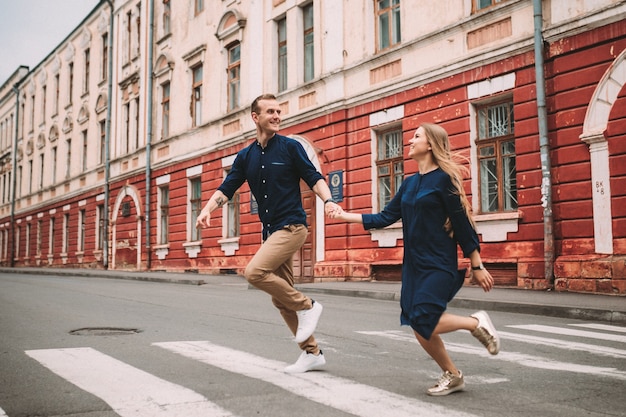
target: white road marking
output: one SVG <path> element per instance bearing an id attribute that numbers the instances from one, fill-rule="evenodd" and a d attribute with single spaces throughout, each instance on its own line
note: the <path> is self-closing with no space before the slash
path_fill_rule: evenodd
<path id="1" fill-rule="evenodd" d="M 626 327 L 624 327 L 609 325 L 594 323 L 587 323 L 585 324 L 569 324 L 569 326 L 588 328 L 599 330 L 617 332 L 626 333 Z"/>
<path id="2" fill-rule="evenodd" d="M 359 417 L 378 417 L 391 414 L 395 417 L 412 417 L 417 415 L 459 417 L 470 417 L 470 414 L 425 402 L 328 374 L 324 372 L 310 372 L 302 374 L 287 374 L 283 372 L 286 363 L 264 358 L 248 353 L 213 344 L 207 341 L 153 343 L 155 345 L 192 359 L 235 373 L 267 382 L 300 396 Z"/>
<path id="3" fill-rule="evenodd" d="M 600 340 L 613 341 L 624 343 L 626 343 L 626 336 L 586 331 L 563 328 L 553 326 L 537 325 L 510 325 L 505 327 L 548 333 L 588 338 Z"/>
<path id="4" fill-rule="evenodd" d="M 493 356 L 488 353 L 485 348 L 463 344 L 451 343 L 446 342 L 446 347 L 448 351 L 484 356 L 496 360 L 500 360 L 534 368 L 563 371 L 609 377 L 622 380 L 626 380 L 626 372 L 614 368 L 600 367 L 557 361 L 547 358 L 519 353 L 502 351 L 497 355 Z M 394 340 L 418 343 L 413 336 L 401 331 L 359 331 L 356 333 L 383 337 Z"/>
<path id="5" fill-rule="evenodd" d="M 606 346 L 601 346 L 575 342 L 566 341 L 558 339 L 519 334 L 499 331 L 498 334 L 503 339 L 512 340 L 539 345 L 543 345 L 575 351 L 584 351 L 590 353 L 609 357 L 620 358 L 626 358 L 626 350 L 613 348 Z"/>
<path id="6" fill-rule="evenodd" d="M 0 408 L 0 417 L 8 417 L 6 413 Z"/>
<path id="7" fill-rule="evenodd" d="M 159 378 L 139 369 L 135 368 L 91 348 L 30 350 L 25 353 L 39 362 L 44 366 L 80 388 L 102 399 L 117 413 L 123 417 L 233 417 L 231 413 L 210 402 L 201 395 L 191 390 Z"/>

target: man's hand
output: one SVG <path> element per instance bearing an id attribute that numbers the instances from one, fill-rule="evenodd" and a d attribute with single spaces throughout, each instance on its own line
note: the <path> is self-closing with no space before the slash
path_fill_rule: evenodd
<path id="1" fill-rule="evenodd" d="M 337 203 L 331 202 L 327 202 L 329 203 L 325 203 L 324 207 L 326 216 L 330 218 L 334 218 L 337 215 L 343 211 L 343 209 Z"/>

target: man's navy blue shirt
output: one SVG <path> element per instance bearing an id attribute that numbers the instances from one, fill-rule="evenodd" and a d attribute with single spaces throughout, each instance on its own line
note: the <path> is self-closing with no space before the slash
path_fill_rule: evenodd
<path id="1" fill-rule="evenodd" d="M 323 177 L 309 159 L 302 145 L 295 140 L 281 135 L 275 134 L 264 148 L 256 141 L 245 148 L 239 151 L 228 175 L 218 189 L 230 199 L 246 180 L 258 204 L 258 214 L 263 226 L 263 237 L 264 241 L 273 232 L 282 228 L 287 225 L 298 224 L 306 224 L 306 215 L 301 203 L 300 178 L 311 188 Z"/>

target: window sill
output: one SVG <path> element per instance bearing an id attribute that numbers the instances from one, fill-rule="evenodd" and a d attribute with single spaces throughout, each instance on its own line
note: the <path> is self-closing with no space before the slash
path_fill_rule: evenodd
<path id="1" fill-rule="evenodd" d="M 499 242 L 506 241 L 509 233 L 514 233 L 518 231 L 518 226 L 520 221 L 523 217 L 523 212 L 518 210 L 519 211 L 483 214 L 472 216 L 476 224 L 477 233 L 481 234 L 483 242 Z"/>
<path id="2" fill-rule="evenodd" d="M 393 224 L 383 229 L 374 229 L 370 230 L 371 238 L 372 241 L 377 241 L 379 247 L 397 247 L 397 241 L 402 238 L 402 221 Z"/>
<path id="3" fill-rule="evenodd" d="M 238 249 L 239 251 L 239 243 L 240 237 L 231 237 L 229 238 L 225 238 L 217 241 L 221 246 L 222 250 L 226 256 L 233 256 Z"/>
<path id="4" fill-rule="evenodd" d="M 164 260 L 168 254 L 169 252 L 169 244 L 161 244 L 159 245 L 155 245 L 154 248 L 154 252 L 159 260 Z"/>
<path id="5" fill-rule="evenodd" d="M 197 258 L 198 254 L 201 250 L 202 242 L 200 241 L 197 241 L 193 242 L 184 242 L 183 245 L 184 249 L 185 247 L 185 251 L 189 258 Z"/>

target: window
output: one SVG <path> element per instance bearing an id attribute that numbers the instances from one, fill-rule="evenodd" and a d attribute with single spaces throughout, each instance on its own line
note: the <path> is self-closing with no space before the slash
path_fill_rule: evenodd
<path id="1" fill-rule="evenodd" d="M 36 246 L 36 256 L 40 257 L 42 253 L 42 220 L 38 220 L 37 223 L 37 228 L 36 232 L 37 234 L 36 239 L 37 237 Z"/>
<path id="2" fill-rule="evenodd" d="M 60 89 L 60 75 L 56 74 L 54 78 L 54 88 L 55 88 L 54 92 L 53 113 L 54 115 L 58 114 L 59 107 Z"/>
<path id="3" fill-rule="evenodd" d="M 71 62 L 68 65 L 68 104 L 72 103 L 73 90 L 74 82 L 74 64 L 75 63 Z"/>
<path id="4" fill-rule="evenodd" d="M 70 223 L 70 217 L 69 213 L 65 213 L 63 219 L 63 234 L 62 249 L 62 253 L 67 254 L 69 249 L 69 245 L 70 229 L 69 231 Z"/>
<path id="5" fill-rule="evenodd" d="M 129 150 L 130 146 L 129 144 L 130 140 L 130 102 L 127 102 L 122 105 L 122 117 L 123 129 L 122 136 L 121 153 L 122 155 L 126 154 Z"/>
<path id="6" fill-rule="evenodd" d="M 86 220 L 86 210 L 82 208 L 79 212 L 78 234 L 77 251 L 80 252 L 84 252 L 85 246 L 85 238 L 86 228 L 85 224 Z"/>
<path id="7" fill-rule="evenodd" d="M 56 185 L 57 157 L 57 147 L 55 146 L 51 148 L 52 169 L 52 176 L 51 181 L 52 185 Z"/>
<path id="8" fill-rule="evenodd" d="M 308 82 L 314 78 L 314 26 L 313 3 L 310 3 L 302 8 L 303 18 L 303 35 L 304 67 L 304 82 Z"/>
<path id="9" fill-rule="evenodd" d="M 190 241 L 198 241 L 201 239 L 200 234 L 200 229 L 196 227 L 196 222 L 202 208 L 201 205 L 201 184 L 200 177 L 196 177 L 189 180 L 189 186 L 190 194 L 189 198 L 190 210 L 189 224 L 190 236 Z"/>
<path id="10" fill-rule="evenodd" d="M 239 208 L 239 194 L 237 191 L 233 196 L 227 203 L 226 209 L 227 213 L 227 217 L 226 238 L 238 237 L 240 235 Z"/>
<path id="11" fill-rule="evenodd" d="M 45 162 L 44 154 L 40 154 L 39 157 L 40 166 L 39 185 L 38 190 L 42 190 L 43 189 L 44 173 L 44 160 Z"/>
<path id="12" fill-rule="evenodd" d="M 163 35 L 167 35 L 171 33 L 171 1 L 169 0 L 163 0 L 163 13 L 162 17 L 163 31 Z"/>
<path id="13" fill-rule="evenodd" d="M 87 170 L 88 160 L 88 139 L 87 130 L 83 130 L 85 131 L 82 131 L 82 172 L 84 172 Z"/>
<path id="14" fill-rule="evenodd" d="M 27 183 L 28 185 L 28 193 L 30 194 L 32 193 L 33 179 L 33 160 L 29 160 L 28 162 L 28 166 L 29 172 L 28 171 L 29 177 L 29 179 Z"/>
<path id="15" fill-rule="evenodd" d="M 102 36 L 102 48 L 101 46 L 102 54 L 102 58 L 101 77 L 102 81 L 107 80 L 108 74 L 108 33 L 104 33 Z"/>
<path id="16" fill-rule="evenodd" d="M 170 81 L 162 84 L 161 112 L 162 121 L 161 128 L 161 137 L 165 138 L 169 137 L 170 108 Z"/>
<path id="17" fill-rule="evenodd" d="M 45 84 L 42 88 L 42 97 L 41 108 L 42 122 L 44 122 L 46 117 L 46 109 L 47 87 Z"/>
<path id="18" fill-rule="evenodd" d="M 169 186 L 165 185 L 158 188 L 159 194 L 159 218 L 158 222 L 159 226 L 158 243 L 161 244 L 167 244 L 169 240 L 168 238 L 169 232 Z"/>
<path id="19" fill-rule="evenodd" d="M 22 196 L 22 188 L 23 168 L 20 164 L 17 168 L 16 188 L 15 193 L 16 191 L 16 197 L 19 198 Z"/>
<path id="20" fill-rule="evenodd" d="M 30 114 L 30 130 L 31 132 L 34 131 L 34 120 L 36 111 L 35 108 L 35 94 L 31 95 L 32 110 Z"/>
<path id="21" fill-rule="evenodd" d="M 202 101 L 202 89 L 203 69 L 202 64 L 192 69 L 193 77 L 191 111 L 192 109 L 192 128 L 201 125 Z"/>
<path id="22" fill-rule="evenodd" d="M 277 21 L 278 41 L 278 91 L 281 92 L 287 89 L 287 72 L 288 68 L 287 53 L 287 41 L 286 18 Z"/>
<path id="23" fill-rule="evenodd" d="M 515 148 L 514 131 L 513 102 L 507 100 L 506 102 L 494 103 L 477 108 L 478 128 L 477 149 L 480 186 L 480 212 L 485 213 L 516 210 L 518 205 L 517 201 Z"/>
<path id="24" fill-rule="evenodd" d="M 104 244 L 105 231 L 104 222 L 104 205 L 102 204 L 97 206 L 97 221 L 96 228 L 97 232 L 96 239 L 97 237 L 96 246 L 96 250 L 103 250 Z"/>
<path id="25" fill-rule="evenodd" d="M 66 168 L 65 177 L 66 179 L 70 177 L 71 173 L 72 158 L 71 139 L 67 139 L 66 142 L 66 147 L 67 151 L 66 156 Z"/>
<path id="26" fill-rule="evenodd" d="M 84 78 L 83 89 L 83 93 L 87 93 L 89 91 L 89 87 L 90 65 L 90 50 L 91 49 L 87 48 L 84 53 L 84 57 L 85 61 L 84 66 Z"/>
<path id="27" fill-rule="evenodd" d="M 378 45 L 378 52 L 389 48 L 397 44 L 401 41 L 400 0 L 377 0 L 376 3 Z"/>
<path id="28" fill-rule="evenodd" d="M 383 209 L 395 195 L 400 187 L 404 176 L 403 163 L 403 157 L 402 134 L 401 130 L 393 130 L 378 134 L 377 143 L 377 159 L 376 163 L 377 167 L 378 195 L 378 199 L 379 209 Z"/>
<path id="29" fill-rule="evenodd" d="M 26 227 L 25 244 L 25 258 L 31 257 L 30 256 L 30 246 L 31 228 L 31 224 L 27 223 Z"/>
<path id="30" fill-rule="evenodd" d="M 238 43 L 228 49 L 228 111 L 233 110 L 239 107 L 240 76 L 240 44 Z"/>
<path id="31" fill-rule="evenodd" d="M 133 101 L 133 121 L 134 125 L 133 136 L 133 144 L 134 148 L 131 150 L 137 150 L 139 147 L 139 131 L 140 123 L 139 118 L 140 114 L 139 112 L 140 100 L 137 96 Z"/>
<path id="32" fill-rule="evenodd" d="M 106 143 L 106 120 L 103 120 L 99 122 L 100 128 L 100 150 L 99 161 L 100 165 L 105 163 Z"/>
<path id="33" fill-rule="evenodd" d="M 473 0 L 472 3 L 472 12 L 474 13 L 484 9 L 489 8 L 507 0 Z"/>
<path id="34" fill-rule="evenodd" d="M 15 249 L 14 257 L 15 259 L 19 258 L 20 252 L 20 242 L 21 230 L 21 226 L 17 226 L 16 228 L 15 243 L 14 245 Z"/>
<path id="35" fill-rule="evenodd" d="M 204 10 L 204 0 L 194 0 L 194 11 L 195 15 L 197 15 Z"/>
<path id="36" fill-rule="evenodd" d="M 49 226 L 49 235 L 48 239 L 49 247 L 48 254 L 54 254 L 54 247 L 55 227 L 55 218 L 51 216 Z"/>
<path id="37" fill-rule="evenodd" d="M 130 62 L 131 58 L 132 48 L 132 11 L 128 11 L 126 14 L 126 54 L 125 59 L 126 63 Z"/>

